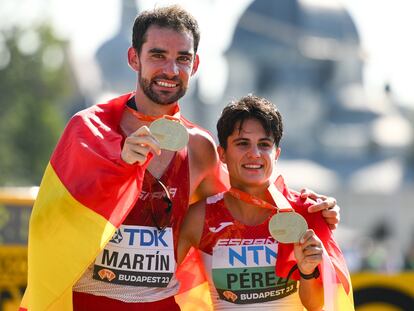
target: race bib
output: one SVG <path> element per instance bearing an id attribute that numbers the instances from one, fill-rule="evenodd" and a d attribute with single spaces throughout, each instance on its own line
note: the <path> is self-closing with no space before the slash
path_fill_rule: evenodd
<path id="1" fill-rule="evenodd" d="M 172 228 L 166 228 L 161 231 L 154 227 L 122 225 L 115 233 L 113 237 L 96 259 L 93 270 L 93 278 L 105 282 L 122 285 L 152 287 L 167 287 L 172 277 L 175 270 L 175 263 L 173 239 Z"/>
<path id="2" fill-rule="evenodd" d="M 291 281 L 286 284 L 286 279 L 278 278 L 275 274 L 275 267 L 277 255 L 277 244 L 267 244 L 263 245 L 216 246 L 213 250 L 212 273 L 213 281 L 220 298 L 229 302 L 237 304 L 245 304 L 260 303 L 280 299 L 296 292 L 297 290 L 297 281 Z"/>

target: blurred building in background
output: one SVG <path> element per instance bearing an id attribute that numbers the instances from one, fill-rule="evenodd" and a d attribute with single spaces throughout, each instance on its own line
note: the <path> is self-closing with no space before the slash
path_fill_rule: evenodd
<path id="1" fill-rule="evenodd" d="M 223 100 L 209 106 L 210 119 L 197 120 L 209 128 L 214 128 L 214 123 L 224 104 L 249 92 L 269 98 L 280 108 L 285 121 L 286 130 L 282 143 L 282 155 L 278 167 L 286 175 L 288 183 L 294 188 L 309 187 L 337 197 L 342 208 L 342 226 L 351 230 L 337 230 L 344 249 L 349 252 L 351 268 L 355 270 L 364 268 L 389 271 L 398 270 L 403 267 L 403 255 L 409 247 L 414 223 L 414 214 L 410 209 L 410 203 L 414 197 L 411 191 L 413 179 L 413 164 L 409 159 L 413 149 L 413 120 L 394 99 L 392 85 L 384 84 L 383 94 L 373 94 L 364 88 L 362 73 L 365 59 L 357 29 L 349 13 L 336 1 L 276 1 L 256 0 L 245 11 L 238 23 L 231 46 L 226 54 L 229 66 L 229 77 Z"/>

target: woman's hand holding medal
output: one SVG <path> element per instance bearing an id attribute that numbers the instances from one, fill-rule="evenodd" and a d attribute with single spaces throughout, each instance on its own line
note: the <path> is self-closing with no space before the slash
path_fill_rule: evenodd
<path id="1" fill-rule="evenodd" d="M 294 211 L 290 204 L 282 194 L 278 191 L 274 185 L 270 185 L 268 189 L 278 208 L 278 212 L 273 216 L 269 222 L 269 232 L 274 238 L 276 240 L 282 243 L 294 243 L 294 253 L 301 276 L 307 279 L 312 278 L 317 267 L 322 261 L 323 248 L 320 240 L 312 229 L 308 229 L 307 221 L 302 216 Z"/>
<path id="2" fill-rule="evenodd" d="M 277 213 L 273 216 L 269 222 L 269 231 L 273 238 L 279 242 L 284 243 L 297 243 L 305 233 L 307 231 L 308 227 L 306 220 L 299 214 L 294 211 L 290 204 L 280 191 L 276 188 L 274 184 L 269 184 L 268 190 L 277 206 Z"/>
<path id="3" fill-rule="evenodd" d="M 322 262 L 322 254 L 323 252 L 322 247 L 322 243 L 312 229 L 308 229 L 301 238 L 299 242 L 294 243 L 294 254 L 297 261 L 298 268 L 301 273 L 307 275 L 312 274 L 317 266 Z"/>

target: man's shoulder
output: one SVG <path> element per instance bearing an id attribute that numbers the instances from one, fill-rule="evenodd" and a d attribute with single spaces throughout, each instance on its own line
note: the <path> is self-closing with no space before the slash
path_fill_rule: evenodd
<path id="1" fill-rule="evenodd" d="M 81 119 L 90 119 L 99 120 L 105 123 L 110 121 L 110 123 L 119 121 L 127 101 L 130 97 L 132 93 L 128 93 L 117 97 L 102 101 L 98 103 L 79 111 L 72 117 L 73 121 Z"/>
<path id="2" fill-rule="evenodd" d="M 210 149 L 214 149 L 215 152 L 216 145 L 212 135 L 209 131 L 183 118 L 181 120 L 186 127 L 189 134 L 189 149 L 195 152 L 201 151 L 202 153 L 205 148 Z"/>
<path id="3" fill-rule="evenodd" d="M 190 164 L 192 164 L 192 167 L 198 167 L 196 168 L 202 171 L 198 172 L 202 175 L 216 167 L 216 166 L 219 161 L 216 148 L 216 144 L 211 134 L 205 129 L 188 121 L 188 124 L 185 124 L 189 134 L 188 150 L 190 159 Z"/>
<path id="4" fill-rule="evenodd" d="M 194 123 L 183 117 L 181 117 L 181 121 L 187 129 L 189 133 L 190 136 L 197 137 L 200 139 L 204 138 L 206 139 L 213 140 L 213 137 L 211 133 L 207 130 L 200 126 L 195 123 Z"/>

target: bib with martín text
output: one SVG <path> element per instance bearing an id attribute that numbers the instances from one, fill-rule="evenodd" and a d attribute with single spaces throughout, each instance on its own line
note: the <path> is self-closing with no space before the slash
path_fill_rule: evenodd
<path id="1" fill-rule="evenodd" d="M 93 278 L 105 282 L 116 284 L 134 286 L 159 287 L 167 287 L 172 277 L 175 270 L 175 263 L 173 239 L 172 229 L 168 227 L 163 230 L 159 230 L 154 227 L 143 226 L 121 225 L 105 248 L 96 258 L 93 269 Z"/>

